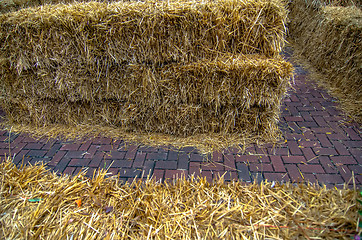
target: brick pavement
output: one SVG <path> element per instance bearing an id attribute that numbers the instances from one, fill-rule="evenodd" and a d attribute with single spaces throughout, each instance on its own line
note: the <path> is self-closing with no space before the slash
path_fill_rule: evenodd
<path id="1" fill-rule="evenodd" d="M 202 156 L 194 149 L 189 147 L 177 150 L 169 150 L 158 148 L 131 145 L 119 139 L 101 138 L 94 138 L 80 143 L 76 142 L 64 142 L 57 140 L 37 140 L 25 134 L 10 134 L 6 131 L 0 131 L 0 158 L 10 154 L 15 164 L 43 162 L 51 169 L 60 173 L 73 175 L 77 173 L 85 167 L 87 170 L 86 176 L 91 176 L 97 168 L 107 168 L 110 173 L 119 175 L 121 179 L 125 181 L 135 178 L 154 176 L 157 180 L 192 175 L 205 177 L 209 180 L 216 179 L 222 174 L 226 180 L 240 179 L 247 182 L 267 180 L 274 181 L 308 181 L 314 183 L 325 184 L 329 187 L 340 186 L 351 179 L 353 171 L 357 186 L 362 186 L 362 153 L 361 126 L 355 123 L 351 123 L 336 107 L 338 103 L 326 91 L 317 87 L 315 83 L 306 81 L 308 74 L 302 66 L 295 64 L 296 72 L 293 88 L 283 103 L 280 124 L 285 140 L 278 147 L 268 146 L 261 147 L 254 145 L 248 148 L 245 155 L 240 155 L 231 149 L 227 149 L 221 152 L 214 152 L 212 156 Z M 285 59 L 290 60 L 290 48 L 284 53 Z"/>

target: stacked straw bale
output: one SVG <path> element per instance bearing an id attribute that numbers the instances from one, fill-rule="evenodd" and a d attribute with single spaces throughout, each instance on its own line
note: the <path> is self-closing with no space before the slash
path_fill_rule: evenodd
<path id="1" fill-rule="evenodd" d="M 119 185 L 118 178 L 107 178 L 104 169 L 99 172 L 91 179 L 84 177 L 83 173 L 73 177 L 59 176 L 46 170 L 44 166 L 30 166 L 17 168 L 10 159 L 0 164 L 0 227 L 0 235 L 2 239 L 169 239 L 337 239 L 349 239 L 358 233 L 358 212 L 360 204 L 356 201 L 357 191 L 350 189 L 339 190 L 301 184 L 296 186 L 292 184 L 281 185 L 277 183 L 246 184 L 241 182 L 224 183 L 221 178 L 218 182 L 210 184 L 204 179 L 180 179 L 171 183 L 160 184 L 153 180 L 139 181 Z"/>
<path id="2" fill-rule="evenodd" d="M 332 91 L 341 101 L 343 109 L 352 117 L 359 122 L 362 122 L 362 47 L 361 43 L 362 27 L 362 13 L 361 9 L 355 6 L 344 7 L 336 6 L 327 6 L 306 4 L 304 1 L 295 0 L 290 6 L 290 15 L 291 21 L 289 25 L 290 38 L 295 44 L 298 49 L 298 54 L 307 59 L 316 71 L 323 75 L 320 78 L 322 84 L 327 84 Z"/>
<path id="3" fill-rule="evenodd" d="M 277 130 L 280 103 L 288 87 L 293 68 L 278 56 L 284 44 L 286 11 L 282 2 L 266 0 L 250 1 L 228 0 L 203 2 L 193 1 L 127 2 L 101 3 L 97 2 L 51 5 L 24 9 L 14 12 L 0 15 L 0 45 L 2 50 L 0 56 L 1 87 L 3 92 L 2 106 L 13 123 L 23 123 L 41 126 L 60 123 L 64 125 L 93 124 L 117 127 L 129 131 L 157 132 L 185 136 L 202 133 L 242 133 L 246 131 L 258 134 L 267 133 L 273 135 Z"/>

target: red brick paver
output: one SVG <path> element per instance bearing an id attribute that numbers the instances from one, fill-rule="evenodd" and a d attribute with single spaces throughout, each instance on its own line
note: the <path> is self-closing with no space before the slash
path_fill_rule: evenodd
<path id="1" fill-rule="evenodd" d="M 305 181 L 339 187 L 343 184 L 350 181 L 354 174 L 357 186 L 362 186 L 362 142 L 361 125 L 352 122 L 337 109 L 338 105 L 337 101 L 312 81 L 307 81 L 307 71 L 300 66 L 295 64 L 296 73 L 293 88 L 289 93 L 289 97 L 285 98 L 281 108 L 280 128 L 285 139 L 276 147 L 267 146 L 263 147 L 254 145 L 247 148 L 245 155 L 241 155 L 234 149 L 226 149 L 221 152 L 215 152 L 210 156 L 204 156 L 200 154 L 192 147 L 187 147 L 177 150 L 171 150 L 142 146 L 131 145 L 120 140 L 100 137 L 89 139 L 83 142 L 70 142 L 37 140 L 25 134 L 19 135 L 0 130 L 0 158 L 11 155 L 16 165 L 43 162 L 49 168 L 61 174 L 76 174 L 83 169 L 87 169 L 87 176 L 91 177 L 96 169 L 103 168 L 114 174 L 119 174 L 120 180 L 131 181 L 135 178 L 146 178 L 152 176 L 161 181 L 165 179 L 191 175 L 205 177 L 210 181 L 219 179 L 221 175 L 228 181 L 239 179 L 247 182 L 267 180 L 272 181 Z M 284 53 L 285 59 L 289 60 L 291 49 Z M 0 109 L 0 114 L 4 114 Z"/>

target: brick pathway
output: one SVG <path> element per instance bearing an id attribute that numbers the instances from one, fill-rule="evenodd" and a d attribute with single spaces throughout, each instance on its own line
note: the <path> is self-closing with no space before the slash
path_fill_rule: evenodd
<path id="1" fill-rule="evenodd" d="M 356 184 L 362 187 L 362 153 L 361 126 L 350 122 L 334 107 L 338 104 L 332 97 L 313 83 L 305 81 L 307 73 L 301 66 L 295 65 L 296 71 L 294 90 L 290 90 L 290 96 L 283 102 L 280 126 L 285 138 L 285 142 L 276 148 L 269 146 L 261 148 L 255 145 L 247 149 L 246 155 L 240 155 L 230 150 L 214 153 L 212 158 L 208 156 L 204 157 L 192 148 L 186 148 L 176 151 L 147 147 L 130 145 L 120 140 L 115 140 L 108 138 L 95 138 L 82 143 L 53 141 L 38 141 L 24 134 L 16 135 L 0 130 L 0 156 L 8 155 L 10 150 L 16 164 L 43 162 L 51 169 L 64 174 L 76 174 L 83 168 L 88 167 L 87 175 L 91 176 L 96 168 L 109 168 L 109 172 L 120 175 L 121 179 L 126 181 L 138 177 L 146 177 L 149 173 L 158 179 L 171 178 L 183 174 L 201 176 L 211 180 L 225 173 L 225 180 L 240 179 L 248 182 L 256 180 L 301 181 L 319 182 L 331 187 L 335 185 L 340 186 L 351 179 L 353 170 L 355 177 Z M 284 55 L 287 60 L 291 57 L 287 50 Z"/>

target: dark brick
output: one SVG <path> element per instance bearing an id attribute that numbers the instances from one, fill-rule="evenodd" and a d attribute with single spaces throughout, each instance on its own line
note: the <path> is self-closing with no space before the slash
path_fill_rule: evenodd
<path id="1" fill-rule="evenodd" d="M 304 156 L 282 156 L 283 162 L 286 163 L 306 163 L 306 160 Z"/>
<path id="2" fill-rule="evenodd" d="M 48 163 L 48 165 L 53 166 L 57 165 L 60 160 L 65 156 L 66 152 L 67 151 L 58 151 L 52 158 L 51 162 Z"/>
<path id="3" fill-rule="evenodd" d="M 304 120 L 302 117 L 298 116 L 287 116 L 285 117 L 284 117 L 286 121 L 295 122 L 305 121 Z"/>
<path id="4" fill-rule="evenodd" d="M 259 172 L 254 172 L 256 173 L 251 173 L 251 177 L 253 182 L 256 182 L 260 184 L 264 179 L 263 176 L 263 174 Z"/>
<path id="5" fill-rule="evenodd" d="M 245 155 L 237 156 L 236 154 L 236 162 L 259 162 L 259 156 L 253 155 Z"/>
<path id="6" fill-rule="evenodd" d="M 168 153 L 167 161 L 168 160 L 174 161 L 178 160 L 179 156 L 179 152 L 170 150 Z"/>
<path id="7" fill-rule="evenodd" d="M 76 168 L 77 167 L 66 167 L 63 172 L 63 174 L 70 175 L 72 175 Z"/>
<path id="8" fill-rule="evenodd" d="M 71 160 L 68 164 L 68 166 L 77 167 L 84 167 L 88 166 L 88 165 L 90 161 L 89 159 L 71 159 Z"/>
<path id="9" fill-rule="evenodd" d="M 93 177 L 93 175 L 97 170 L 97 168 L 88 168 L 85 176 L 91 178 Z"/>
<path id="10" fill-rule="evenodd" d="M 236 170 L 235 159 L 234 155 L 228 154 L 229 155 L 225 155 L 224 158 L 224 162 L 225 170 Z"/>
<path id="11" fill-rule="evenodd" d="M 22 150 L 23 150 L 25 145 L 27 144 L 25 143 L 19 143 L 15 146 L 13 146 L 15 147 L 11 149 L 11 154 L 12 156 L 17 154 L 18 153 Z"/>
<path id="12" fill-rule="evenodd" d="M 133 160 L 120 160 L 116 159 L 118 160 L 113 160 L 113 162 L 112 167 L 117 168 L 131 168 L 133 163 Z"/>
<path id="13" fill-rule="evenodd" d="M 304 139 L 300 141 L 298 141 L 298 145 L 304 147 L 320 147 L 320 143 L 317 141 L 310 141 Z"/>
<path id="14" fill-rule="evenodd" d="M 318 158 L 326 173 L 331 173 L 333 174 L 338 173 L 338 172 L 334 164 L 331 162 L 330 157 L 326 156 L 319 156 Z"/>
<path id="15" fill-rule="evenodd" d="M 0 149 L 0 156 L 3 156 L 1 157 L 6 156 L 13 156 L 13 155 L 9 149 Z"/>
<path id="16" fill-rule="evenodd" d="M 352 173 L 348 167 L 346 166 L 348 165 L 338 165 L 336 166 L 339 172 L 339 173 L 343 178 L 345 182 L 347 182 L 351 180 L 352 178 Z"/>
<path id="17" fill-rule="evenodd" d="M 190 177 L 192 175 L 195 177 L 199 175 L 201 171 L 201 168 L 199 167 L 191 166 L 191 164 L 190 162 L 189 173 Z"/>
<path id="18" fill-rule="evenodd" d="M 349 167 L 350 171 L 353 171 L 355 175 L 360 174 L 362 174 L 362 166 L 360 165 L 348 165 L 348 169 Z"/>
<path id="19" fill-rule="evenodd" d="M 336 133 L 332 134 L 334 133 L 330 134 L 327 135 L 328 139 L 333 140 L 349 140 L 349 138 L 346 134 L 338 133 Z M 361 143 L 362 145 L 362 140 Z"/>
<path id="20" fill-rule="evenodd" d="M 313 121 L 314 122 L 310 121 L 305 121 L 307 122 L 298 122 L 298 126 L 302 128 L 314 128 L 318 127 L 318 124 L 317 123 Z"/>
<path id="21" fill-rule="evenodd" d="M 360 149 L 349 149 L 349 151 L 354 157 L 358 162 L 360 164 L 362 164 L 362 150 Z"/>
<path id="22" fill-rule="evenodd" d="M 133 162 L 133 168 L 142 168 L 143 165 L 146 158 L 146 153 L 142 153 L 138 152 L 136 155 L 136 156 Z"/>
<path id="23" fill-rule="evenodd" d="M 83 142 L 80 146 L 78 150 L 83 151 L 87 151 L 91 145 L 92 143 L 92 141 L 90 140 Z"/>
<path id="24" fill-rule="evenodd" d="M 182 170 L 180 169 L 184 170 L 187 170 L 189 165 L 189 156 L 186 154 L 180 153 L 178 161 L 178 164 L 177 169 Z"/>
<path id="25" fill-rule="evenodd" d="M 287 169 L 289 176 L 292 181 L 298 182 L 303 181 L 303 177 L 302 177 L 298 168 L 297 165 L 293 164 L 287 164 L 289 165 L 285 165 L 285 166 Z"/>
<path id="26" fill-rule="evenodd" d="M 200 162 L 205 160 L 205 156 L 200 154 L 195 153 L 191 153 L 190 156 L 190 161 L 200 161 Z"/>
<path id="27" fill-rule="evenodd" d="M 362 144 L 362 141 L 343 141 L 343 142 L 347 147 L 354 148 L 361 148 Z"/>
<path id="28" fill-rule="evenodd" d="M 300 101 L 297 95 L 291 95 L 290 98 L 292 102 L 299 102 Z M 297 104 L 300 105 L 300 103 Z"/>
<path id="29" fill-rule="evenodd" d="M 289 150 L 290 151 L 292 155 L 302 155 L 302 153 L 299 147 L 297 142 L 292 140 L 289 140 L 287 143 Z"/>
<path id="30" fill-rule="evenodd" d="M 269 181 L 286 182 L 290 180 L 288 174 L 286 173 L 277 173 L 268 172 L 264 173 L 264 175 L 265 179 Z"/>
<path id="31" fill-rule="evenodd" d="M 63 173 L 64 170 L 67 166 L 70 161 L 70 159 L 66 158 L 62 158 L 56 165 L 53 170 L 56 172 L 61 173 Z"/>
<path id="32" fill-rule="evenodd" d="M 227 181 L 237 180 L 238 179 L 237 172 L 235 171 L 217 171 L 219 172 L 215 172 L 214 171 L 213 176 L 215 180 L 219 180 L 222 176 L 224 180 Z"/>
<path id="33" fill-rule="evenodd" d="M 38 142 L 35 138 L 29 137 L 24 137 L 22 140 L 22 142 L 33 143 L 37 143 Z"/>
<path id="34" fill-rule="evenodd" d="M 185 177 L 186 179 L 187 175 L 187 170 L 166 170 L 164 175 L 165 179 L 173 179 Z"/>
<path id="35" fill-rule="evenodd" d="M 289 149 L 285 147 L 279 147 L 275 148 L 268 148 L 268 153 L 272 155 L 288 155 L 289 153 Z"/>
<path id="36" fill-rule="evenodd" d="M 29 160 L 29 164 L 30 163 L 33 165 L 39 164 L 43 164 L 46 165 L 50 160 L 47 158 L 40 158 L 34 157 L 36 158 L 31 158 L 31 160 Z"/>
<path id="37" fill-rule="evenodd" d="M 166 160 L 167 158 L 167 153 L 147 153 L 146 159 L 151 160 L 149 159 L 154 160 Z M 172 160 L 171 162 L 173 162 Z"/>
<path id="38" fill-rule="evenodd" d="M 282 160 L 280 156 L 270 156 L 271 162 L 273 166 L 275 171 L 278 172 L 284 172 L 286 171 Z"/>
<path id="39" fill-rule="evenodd" d="M 48 157 L 53 157 L 61 147 L 61 144 L 55 143 L 57 144 L 52 145 L 52 147 L 47 152 L 45 156 Z"/>
<path id="40" fill-rule="evenodd" d="M 329 140 L 326 136 L 325 134 L 316 134 L 316 136 L 318 139 L 322 147 L 333 147 L 333 146 Z"/>
<path id="41" fill-rule="evenodd" d="M 63 146 L 59 149 L 63 151 L 63 150 L 65 151 L 69 150 L 70 151 L 77 151 L 79 149 L 80 145 L 81 144 L 77 144 L 73 143 L 71 144 L 67 144 L 61 145 Z"/>
<path id="42" fill-rule="evenodd" d="M 350 155 L 350 153 L 345 146 L 341 141 L 332 141 L 333 144 L 335 148 L 339 155 Z"/>
<path id="43" fill-rule="evenodd" d="M 308 173 L 303 173 L 303 179 L 305 183 L 318 184 L 318 181 L 315 175 L 316 174 Z"/>
<path id="44" fill-rule="evenodd" d="M 83 151 L 67 151 L 66 155 L 64 156 L 67 158 L 83 158 L 83 157 L 85 154 L 85 152 Z"/>
<path id="45" fill-rule="evenodd" d="M 316 128 L 312 127 L 311 130 L 316 134 L 323 134 L 325 137 L 325 134 L 330 133 L 334 132 L 333 131 L 333 129 L 329 127 L 320 127 Z"/>
<path id="46" fill-rule="evenodd" d="M 25 147 L 23 148 L 26 149 L 34 150 L 38 150 L 42 149 L 43 145 L 44 147 L 44 144 L 38 143 L 27 143 Z"/>
<path id="47" fill-rule="evenodd" d="M 111 138 L 97 137 L 92 139 L 92 143 L 96 145 L 99 144 L 97 145 L 107 144 L 111 144 L 112 139 Z"/>
<path id="48" fill-rule="evenodd" d="M 155 169 L 153 173 L 153 174 L 152 178 L 156 180 L 157 181 L 163 181 L 164 177 L 165 170 L 157 169 Z"/>
<path id="49" fill-rule="evenodd" d="M 223 154 L 221 152 L 215 151 L 212 153 L 212 161 L 215 162 L 223 162 Z"/>
<path id="50" fill-rule="evenodd" d="M 110 173 L 112 175 L 117 175 L 119 171 L 119 168 L 116 168 L 112 167 L 108 169 L 107 173 Z"/>
<path id="51" fill-rule="evenodd" d="M 145 176 L 152 176 L 155 165 L 155 161 L 152 161 L 146 160 L 144 164 L 142 169 L 144 172 Z"/>
<path id="52" fill-rule="evenodd" d="M 274 171 L 273 166 L 270 164 L 265 164 L 251 163 L 249 167 L 250 169 L 250 171 L 255 172 L 263 172 L 265 171 L 270 172 Z"/>
<path id="53" fill-rule="evenodd" d="M 202 171 L 208 170 L 215 171 L 224 171 L 224 165 L 216 162 L 201 162 L 200 164 Z"/>
<path id="54" fill-rule="evenodd" d="M 136 155 L 138 147 L 134 145 L 130 145 L 127 150 L 125 157 L 125 159 L 134 159 Z"/>
<path id="55" fill-rule="evenodd" d="M 83 158 L 93 158 L 93 157 L 99 149 L 100 147 L 97 145 L 90 145 L 90 146 L 87 151 L 84 152 Z"/>
<path id="56" fill-rule="evenodd" d="M 320 183 L 324 184 L 325 183 L 330 183 L 335 184 L 344 183 L 344 181 L 340 175 L 332 174 L 316 174 L 317 179 Z"/>
<path id="57" fill-rule="evenodd" d="M 247 182 L 251 182 L 250 172 L 248 166 L 244 163 L 242 163 L 238 162 L 237 164 L 236 162 L 236 166 L 238 171 L 238 178 L 243 181 Z"/>
<path id="58" fill-rule="evenodd" d="M 27 155 L 27 156 L 31 157 L 35 157 L 39 158 L 44 157 L 47 151 L 45 150 L 30 150 Z"/>
<path id="59" fill-rule="evenodd" d="M 159 152 L 159 149 L 157 148 L 146 146 L 140 146 L 139 148 L 138 146 L 138 151 L 143 152 L 150 153 L 154 153 Z"/>
<path id="60" fill-rule="evenodd" d="M 338 155 L 335 149 L 333 148 L 323 148 L 315 147 L 317 148 L 313 148 L 313 152 L 314 151 L 316 155 L 325 155 L 329 156 L 334 155 Z"/>
<path id="61" fill-rule="evenodd" d="M 114 166 L 110 165 L 114 162 L 111 160 L 101 160 L 99 167 L 99 168 L 103 169 L 107 169 Z"/>
<path id="62" fill-rule="evenodd" d="M 325 172 L 321 165 L 311 164 L 306 165 L 304 164 L 299 164 L 298 167 L 301 171 L 303 173 L 325 173 Z"/>
<path id="63" fill-rule="evenodd" d="M 97 168 L 101 166 L 100 165 L 102 161 L 104 158 L 104 153 L 102 152 L 97 152 L 91 160 L 90 164 L 89 162 L 89 167 L 93 167 Z"/>
<path id="64" fill-rule="evenodd" d="M 332 160 L 334 164 L 338 165 L 339 164 L 357 164 L 356 160 L 351 156 L 332 156 L 330 159 Z"/>
<path id="65" fill-rule="evenodd" d="M 99 150 L 100 151 L 110 152 L 110 151 L 114 150 L 114 147 L 112 145 L 108 144 L 106 145 L 100 145 Z"/>
<path id="66" fill-rule="evenodd" d="M 352 140 L 362 140 L 359 134 L 357 134 L 357 132 L 352 128 L 344 128 L 344 130 L 349 138 Z"/>
<path id="67" fill-rule="evenodd" d="M 199 174 L 195 173 L 195 176 L 199 176 L 200 178 L 204 178 L 210 183 L 212 183 L 213 179 L 213 175 L 211 171 L 201 171 Z"/>
<path id="68" fill-rule="evenodd" d="M 177 169 L 177 161 L 157 161 L 155 167 L 157 169 Z"/>
<path id="69" fill-rule="evenodd" d="M 303 153 L 303 154 L 306 159 L 306 162 L 309 163 L 318 163 L 318 157 L 316 156 L 311 148 L 303 148 L 301 149 Z"/>
<path id="70" fill-rule="evenodd" d="M 105 154 L 105 158 L 108 159 L 113 159 L 111 160 L 119 159 L 117 160 L 121 159 L 125 159 L 125 157 L 126 153 L 124 152 L 116 151 L 112 151 L 110 152 Z"/>
<path id="71" fill-rule="evenodd" d="M 297 109 L 301 112 L 308 112 L 313 111 L 316 109 L 314 107 L 308 106 L 304 106 L 302 107 L 297 107 Z"/>

